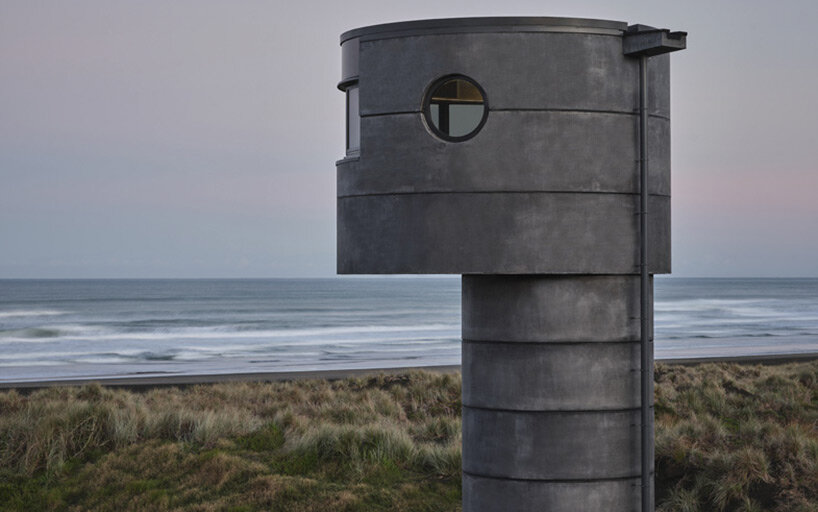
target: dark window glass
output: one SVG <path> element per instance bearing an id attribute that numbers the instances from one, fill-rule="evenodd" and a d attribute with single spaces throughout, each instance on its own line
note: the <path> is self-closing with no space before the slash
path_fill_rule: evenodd
<path id="1" fill-rule="evenodd" d="M 464 76 L 450 76 L 442 79 L 433 84 L 425 98 L 424 111 L 428 125 L 437 136 L 449 141 L 461 141 L 470 138 L 476 134 L 485 122 L 488 111 L 486 98 L 485 94 L 477 83 Z"/>
<path id="2" fill-rule="evenodd" d="M 346 91 L 347 103 L 347 152 L 357 152 L 360 148 L 360 127 L 359 104 L 359 95 L 357 84 L 348 87 Z"/>

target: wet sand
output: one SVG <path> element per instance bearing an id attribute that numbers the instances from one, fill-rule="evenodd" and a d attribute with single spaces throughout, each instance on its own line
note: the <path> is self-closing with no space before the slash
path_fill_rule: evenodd
<path id="1" fill-rule="evenodd" d="M 419 370 L 446 373 L 454 373 L 460 371 L 460 365 L 351 369 L 243 373 L 167 375 L 157 376 L 134 376 L 103 378 L 81 378 L 54 380 L 43 380 L 19 382 L 0 382 L 0 389 L 34 390 L 47 387 L 84 385 L 94 382 L 107 386 L 133 389 L 168 386 L 182 386 L 228 382 L 268 382 L 313 379 L 325 379 L 334 380 L 357 376 L 377 374 L 401 374 L 415 370 Z"/>
<path id="2" fill-rule="evenodd" d="M 0 390 L 13 389 L 28 391 L 47 387 L 83 385 L 96 382 L 106 386 L 137 389 L 168 386 L 183 386 L 227 382 L 267 382 L 312 379 L 327 379 L 331 380 L 359 376 L 377 374 L 400 374 L 415 370 L 419 370 L 446 373 L 454 373 L 460 371 L 460 365 L 440 365 L 432 366 L 343 369 L 300 371 L 228 373 L 141 376 L 137 375 L 102 378 L 81 378 L 46 380 L 36 380 L 20 382 L 0 382 Z M 740 364 L 782 364 L 801 361 L 818 360 L 818 353 L 799 353 L 770 355 L 660 359 L 657 363 L 675 365 L 691 365 L 714 362 L 724 362 Z"/>

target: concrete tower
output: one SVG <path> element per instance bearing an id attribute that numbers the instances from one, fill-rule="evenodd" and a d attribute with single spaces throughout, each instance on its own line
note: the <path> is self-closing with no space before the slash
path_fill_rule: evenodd
<path id="1" fill-rule="evenodd" d="M 364 27 L 342 34 L 342 80 L 338 87 L 347 94 L 347 155 L 337 163 L 339 274 L 462 274 L 463 464 L 463 511 L 652 511 L 652 274 L 670 272 L 670 165 L 669 58 L 665 53 L 685 47 L 685 34 L 611 21 L 540 17 L 429 20 Z"/>

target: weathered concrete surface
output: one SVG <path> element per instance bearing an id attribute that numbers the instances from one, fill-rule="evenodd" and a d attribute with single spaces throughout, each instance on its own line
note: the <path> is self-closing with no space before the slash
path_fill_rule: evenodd
<path id="1" fill-rule="evenodd" d="M 638 276 L 627 275 L 613 276 L 492 276 L 464 275 L 462 279 L 462 319 L 463 338 L 467 340 L 542 342 L 638 341 L 640 337 L 640 281 Z"/>
<path id="2" fill-rule="evenodd" d="M 473 407 L 536 411 L 632 409 L 640 406 L 640 347 L 638 342 L 600 343 L 547 343 L 471 342 L 464 339 L 462 349 L 463 387 L 463 405 Z"/>
<path id="3" fill-rule="evenodd" d="M 488 95 L 488 102 L 490 110 L 523 109 L 552 109 L 633 112 L 638 111 L 638 60 L 623 56 L 621 35 L 604 35 L 580 33 L 498 33 L 486 32 L 383 39 L 361 43 L 360 60 L 361 116 L 420 111 L 422 96 L 431 82 L 446 74 L 459 73 L 469 76 L 481 84 Z M 649 109 L 651 114 L 669 117 L 669 88 L 661 88 L 661 81 L 649 98 Z M 650 79 L 664 80 L 669 59 L 650 60 Z"/>
<path id="4" fill-rule="evenodd" d="M 457 20 L 362 29 L 344 37 L 342 79 L 358 81 L 361 119 L 360 159 L 348 158 L 338 164 L 338 269 L 339 273 L 638 274 L 637 223 L 639 109 L 638 60 L 622 54 L 623 23 L 588 20 L 517 19 Z M 650 216 L 651 247 L 649 272 L 670 272 L 670 207 L 669 58 L 661 56 L 649 60 Z M 424 96 L 433 82 L 452 73 L 466 74 L 484 89 L 489 113 L 484 127 L 471 139 L 458 143 L 444 142 L 430 132 L 421 113 Z"/>
<path id="5" fill-rule="evenodd" d="M 364 28 L 343 35 L 343 81 L 357 81 L 360 93 L 361 145 L 359 158 L 349 157 L 338 163 L 338 273 L 463 273 L 463 423 L 464 511 L 640 511 L 640 377 L 638 341 L 640 337 L 639 254 L 639 61 L 622 54 L 624 23 L 594 20 L 527 18 L 422 21 Z M 669 57 L 664 54 L 648 60 L 649 249 L 647 267 L 650 274 L 670 272 L 670 124 Z M 488 114 L 485 126 L 471 139 L 456 143 L 440 141 L 428 128 L 421 106 L 430 84 L 450 74 L 464 74 L 483 87 Z"/>
<path id="6" fill-rule="evenodd" d="M 512 274 L 637 274 L 639 270 L 638 228 L 638 196 L 625 194 L 561 193 L 522 193 L 472 193 L 416 194 L 344 197 L 338 198 L 338 272 L 342 274 L 411 274 L 415 273 Z M 651 238 L 648 264 L 651 273 L 666 273 L 670 271 L 670 199 L 664 196 L 652 196 L 649 201 Z"/>
<path id="7" fill-rule="evenodd" d="M 511 480 L 488 478 L 464 474 L 463 479 L 463 510 L 471 512 L 499 512 L 503 511 L 526 512 L 585 512 L 640 511 L 641 480 L 637 478 L 604 481 L 600 480 L 587 482 L 555 482 L 531 480 Z"/>
<path id="8" fill-rule="evenodd" d="M 339 166 L 337 196 L 398 193 L 526 191 L 639 193 L 638 115 L 601 112 L 518 111 L 497 111 L 490 114 L 484 127 L 474 138 L 455 144 L 442 141 L 428 133 L 421 114 L 397 114 L 363 118 L 361 122 L 362 157 L 356 165 Z M 649 125 L 650 193 L 657 195 L 670 195 L 669 121 L 664 118 L 651 118 Z"/>
<path id="9" fill-rule="evenodd" d="M 464 511 L 537 510 L 589 510 L 622 511 L 641 510 L 641 442 L 639 314 L 639 277 L 630 275 L 580 276 L 519 275 L 515 276 L 464 275 L 462 280 L 463 376 L 463 467 Z M 648 431 L 653 432 L 652 414 Z"/>
<path id="10" fill-rule="evenodd" d="M 472 474 L 502 478 L 556 480 L 580 480 L 624 478 L 638 476 L 640 472 L 640 449 L 639 445 L 640 411 L 636 409 L 623 411 L 541 412 L 479 409 L 463 406 L 463 471 Z"/>

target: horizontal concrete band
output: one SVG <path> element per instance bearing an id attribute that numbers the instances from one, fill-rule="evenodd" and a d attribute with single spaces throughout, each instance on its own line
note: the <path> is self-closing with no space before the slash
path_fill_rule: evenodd
<path id="1" fill-rule="evenodd" d="M 486 342 L 462 341 L 462 380 L 463 406 L 513 410 L 550 411 L 609 410 L 634 409 L 640 407 L 640 342 L 601 342 L 574 344 Z"/>
<path id="2" fill-rule="evenodd" d="M 576 480 L 625 478 L 640 474 L 640 410 L 608 412 L 552 412 L 546 413 L 495 411 L 463 406 L 463 470 L 470 473 L 502 478 L 546 480 Z"/>
<path id="3" fill-rule="evenodd" d="M 415 111 L 430 85 L 443 76 L 458 73 L 472 78 L 484 89 L 489 107 L 498 109 L 545 108 L 614 111 L 633 111 L 639 108 L 639 60 L 623 55 L 621 38 L 601 35 L 569 33 L 466 33 L 462 34 L 427 35 L 361 42 L 359 60 L 360 114 L 365 116 L 382 113 Z M 659 55 L 648 60 L 649 112 L 665 116 L 670 116 L 669 63 L 668 55 Z"/>
<path id="4" fill-rule="evenodd" d="M 592 512 L 635 511 L 641 510 L 641 477 L 633 478 L 576 482 L 555 482 L 497 479 L 463 473 L 463 509 L 472 512 L 493 512 L 504 511 L 527 512 Z"/>
<path id="5" fill-rule="evenodd" d="M 639 174 L 638 117 L 605 113 L 573 112 L 491 111 L 481 131 L 471 139 L 455 144 L 442 141 L 430 132 L 420 114 L 402 114 L 363 118 L 361 122 L 361 159 L 345 161 L 338 165 L 337 193 L 339 197 L 389 193 L 521 191 L 640 193 Z M 651 119 L 649 126 L 649 192 L 654 195 L 670 195 L 670 123 L 664 119 Z"/>
<path id="6" fill-rule="evenodd" d="M 338 200 L 343 199 L 362 197 L 394 196 L 429 195 L 454 195 L 463 194 L 480 195 L 503 194 L 513 195 L 516 194 L 533 194 L 564 195 L 568 194 L 575 195 L 588 195 L 623 196 L 632 197 L 636 195 L 628 192 L 606 192 L 584 191 L 542 190 L 512 190 L 487 191 L 431 191 L 415 192 L 411 191 L 395 192 L 384 192 L 353 194 L 338 196 Z M 649 194 L 649 200 L 668 200 L 671 196 L 654 194 Z M 337 161 L 337 166 L 345 165 L 351 161 L 350 159 L 346 159 Z"/>
<path id="7" fill-rule="evenodd" d="M 344 274 L 368 273 L 513 274 L 637 274 L 639 270 L 638 215 L 638 196 L 621 194 L 474 193 L 363 196 L 339 198 L 337 214 L 338 272 Z M 670 201 L 668 197 L 652 196 L 649 202 L 649 227 L 651 238 L 648 266 L 650 273 L 668 273 L 670 269 Z"/>
<path id="8" fill-rule="evenodd" d="M 513 276 L 463 275 L 462 280 L 462 335 L 465 340 L 496 342 L 588 342 L 637 341 L 641 339 L 640 312 L 640 279 L 638 275 L 615 275 L 547 276 L 525 275 Z"/>

